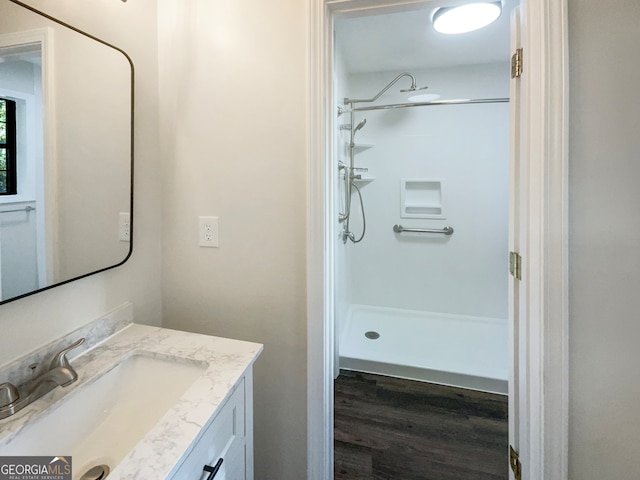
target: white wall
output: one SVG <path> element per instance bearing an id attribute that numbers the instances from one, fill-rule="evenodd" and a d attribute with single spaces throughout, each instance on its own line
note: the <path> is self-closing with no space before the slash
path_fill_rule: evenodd
<path id="1" fill-rule="evenodd" d="M 6 61 L 0 64 L 0 95 L 16 99 L 16 118 L 18 126 L 17 148 L 20 153 L 18 160 L 18 195 L 0 197 L 0 207 L 2 211 L 23 209 L 28 206 L 37 208 L 35 192 L 35 176 L 31 158 L 25 145 L 27 141 L 24 126 L 32 127 L 33 119 L 28 117 L 28 111 L 38 90 L 34 84 L 40 77 L 39 69 L 35 68 L 33 64 L 22 61 Z M 38 211 L 31 213 L 16 211 L 16 212 L 0 214 L 0 299 L 11 298 L 38 288 L 38 267 L 36 249 L 36 221 Z"/>
<path id="2" fill-rule="evenodd" d="M 3 89 L 11 90 L 21 92 L 35 96 L 36 90 L 34 80 L 39 78 L 39 71 L 36 75 L 34 65 L 28 62 L 22 61 L 5 61 L 0 64 L 0 84 Z"/>
<path id="3" fill-rule="evenodd" d="M 130 53 L 136 66 L 136 96 L 135 147 L 136 152 L 135 207 L 135 243 L 133 257 L 122 267 L 35 295 L 0 306 L 0 365 L 101 316 L 127 300 L 134 304 L 136 319 L 139 323 L 159 324 L 161 320 L 160 311 L 160 212 L 158 208 L 160 201 L 160 175 L 158 158 L 157 107 L 157 50 L 155 21 L 156 3 L 150 0 L 139 0 L 126 3 L 103 0 L 89 2 L 32 0 L 28 3 L 117 45 Z M 0 15 L 8 3 L 4 1 L 0 6 Z"/>
<path id="4" fill-rule="evenodd" d="M 374 177 L 370 183 L 360 183 L 366 218 L 366 235 L 361 243 L 351 246 L 351 303 L 507 319 L 508 150 L 509 103 L 424 107 L 358 112 L 355 123 L 367 118 L 366 126 L 356 134 L 356 143 L 371 144 L 371 148 L 356 154 L 356 166 L 370 169 L 363 176 Z M 414 71 L 420 85 L 428 85 L 429 89 L 420 93 L 439 93 L 443 99 L 508 97 L 508 64 L 491 64 L 436 70 Z M 402 218 L 400 179 L 437 179 L 442 181 L 443 219 Z M 351 75 L 349 97 L 371 98 L 401 71 Z M 448 224 L 454 228 L 454 235 L 396 234 L 391 228 L 396 224 L 417 228 L 442 228 Z M 393 90 L 379 99 L 377 103 L 407 102 L 406 94 L 394 93 L 409 85 L 409 79 L 402 79 Z M 357 239 L 362 229 L 360 204 L 354 191 L 351 228 Z"/>
<path id="5" fill-rule="evenodd" d="M 570 431 L 569 446 L 570 480 L 638 479 L 638 432 L 640 428 L 640 377 L 639 373 L 640 355 L 639 289 L 640 283 L 640 190 L 638 186 L 640 175 L 638 121 L 638 82 L 640 67 L 637 62 L 637 48 L 640 43 L 640 3 L 636 0 L 616 0 L 609 2 L 594 0 L 569 0 L 570 106 L 570 278 Z"/>
<path id="6" fill-rule="evenodd" d="M 306 5 L 300 0 L 248 1 L 244 2 L 197 0 L 186 2 L 168 0 L 160 4 L 161 77 L 163 158 L 163 296 L 164 326 L 198 332 L 260 342 L 266 346 L 255 367 L 255 460 L 256 480 L 303 479 L 306 475 L 306 291 L 305 287 L 306 201 Z M 214 215 L 220 217 L 220 248 L 198 248 L 198 215 Z"/>
<path id="7" fill-rule="evenodd" d="M 0 262 L 1 298 L 5 299 L 14 297 L 38 288 L 38 275 L 36 235 L 36 212 L 16 212 L 0 214 Z M 5 205 L 2 210 L 20 210 L 28 206 L 35 207 L 35 202 L 21 202 Z"/>

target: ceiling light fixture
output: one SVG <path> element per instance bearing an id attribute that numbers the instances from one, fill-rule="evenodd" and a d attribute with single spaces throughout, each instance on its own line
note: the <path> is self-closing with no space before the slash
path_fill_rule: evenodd
<path id="1" fill-rule="evenodd" d="M 490 3 L 474 3 L 463 5 L 456 7 L 446 7 L 436 10 L 432 20 L 434 28 L 437 32 L 448 34 L 456 34 L 470 32 L 484 27 L 495 21 L 500 15 L 502 10 L 500 1 Z"/>

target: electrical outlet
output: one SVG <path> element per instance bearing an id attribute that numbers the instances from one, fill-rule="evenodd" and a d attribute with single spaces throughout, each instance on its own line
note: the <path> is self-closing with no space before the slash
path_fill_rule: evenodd
<path id="1" fill-rule="evenodd" d="M 216 216 L 199 216 L 199 247 L 219 247 L 219 218 Z"/>
<path id="2" fill-rule="evenodd" d="M 131 231 L 130 212 L 119 212 L 119 240 L 125 242 L 130 242 L 131 235 Z"/>

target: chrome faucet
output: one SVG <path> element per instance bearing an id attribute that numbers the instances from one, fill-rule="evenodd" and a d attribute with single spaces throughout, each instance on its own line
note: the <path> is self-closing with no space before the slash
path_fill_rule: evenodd
<path id="1" fill-rule="evenodd" d="M 65 387 L 76 381 L 78 376 L 76 371 L 72 367 L 66 357 L 68 352 L 84 343 L 85 339 L 81 339 L 54 355 L 48 370 L 32 380 L 19 387 L 7 382 L 0 384 L 0 419 L 6 418 L 16 413 L 25 407 L 59 386 Z"/>

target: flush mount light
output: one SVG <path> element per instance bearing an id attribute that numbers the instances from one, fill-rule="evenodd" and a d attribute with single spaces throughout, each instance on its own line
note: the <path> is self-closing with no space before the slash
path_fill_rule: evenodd
<path id="1" fill-rule="evenodd" d="M 438 9 L 435 13 L 432 20 L 434 28 L 437 32 L 448 34 L 456 34 L 470 32 L 484 27 L 495 21 L 501 15 L 501 3 L 474 3 L 463 5 L 456 7 L 447 7 Z"/>

